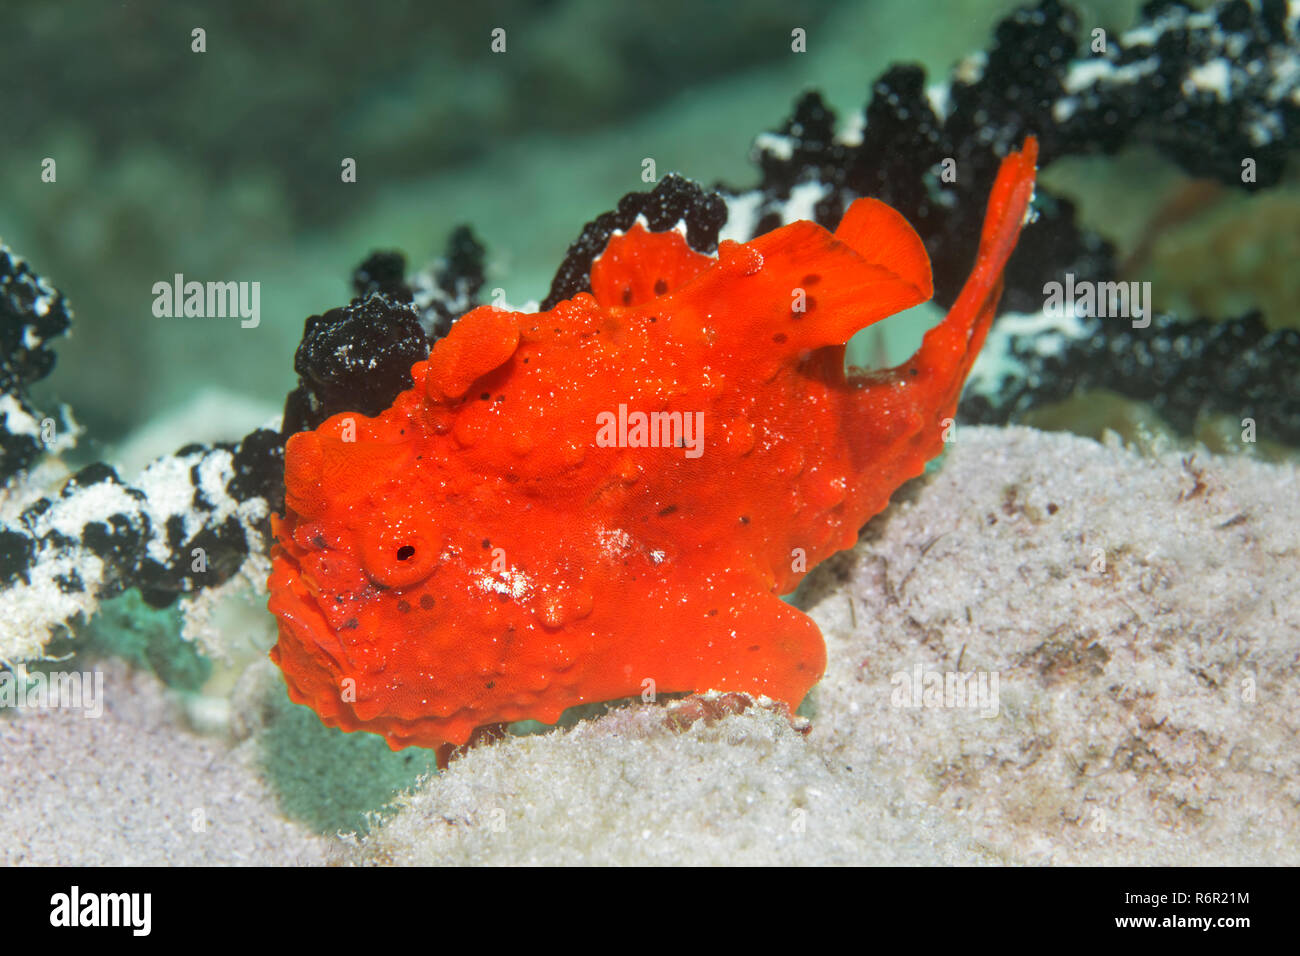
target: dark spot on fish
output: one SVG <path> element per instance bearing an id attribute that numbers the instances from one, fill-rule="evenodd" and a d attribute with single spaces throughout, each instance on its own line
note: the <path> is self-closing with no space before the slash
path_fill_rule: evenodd
<path id="1" fill-rule="evenodd" d="M 673 513 L 677 510 L 677 506 L 675 505 L 670 505 L 662 509 L 658 512 L 659 516 L 665 516 L 669 515 Z"/>
<path id="2" fill-rule="evenodd" d="M 783 343 L 787 341 L 787 336 L 783 333 L 777 333 L 773 335 L 773 341 L 777 343 Z"/>
<path id="3" fill-rule="evenodd" d="M 708 616 L 717 616 L 719 610 L 715 608 L 708 611 Z"/>
<path id="4" fill-rule="evenodd" d="M 491 545 L 490 540 L 485 538 L 483 539 L 481 544 L 483 549 L 490 549 Z"/>
<path id="5" fill-rule="evenodd" d="M 815 284 L 820 281 L 820 274 L 808 274 L 803 277 L 801 284 L 806 286 Z"/>
<path id="6" fill-rule="evenodd" d="M 419 604 L 422 609 L 429 610 L 435 606 L 435 600 L 430 594 L 422 594 L 419 599 Z"/>
<path id="7" fill-rule="evenodd" d="M 633 291 L 630 285 L 624 287 L 622 291 L 622 301 L 625 306 L 631 303 L 633 295 Z"/>
<path id="8" fill-rule="evenodd" d="M 346 620 L 340 627 L 341 630 L 353 630 L 359 627 L 359 621 L 355 616 Z"/>
<path id="9" fill-rule="evenodd" d="M 397 604 L 397 608 L 400 613 L 409 613 L 411 609 L 411 605 L 405 600 L 399 600 Z"/>
<path id="10" fill-rule="evenodd" d="M 486 401 L 490 399 L 490 393 L 486 392 L 480 394 L 480 400 Z"/>
<path id="11" fill-rule="evenodd" d="M 656 280 L 654 287 L 654 291 L 655 295 L 662 295 L 667 292 L 668 287 L 666 281 L 661 278 Z"/>
<path id="12" fill-rule="evenodd" d="M 397 560 L 402 561 L 408 560 L 415 555 L 415 547 L 408 545 L 400 547 L 396 553 Z"/>
<path id="13" fill-rule="evenodd" d="M 740 524 L 746 525 L 750 523 L 750 517 L 743 515 L 739 517 Z"/>

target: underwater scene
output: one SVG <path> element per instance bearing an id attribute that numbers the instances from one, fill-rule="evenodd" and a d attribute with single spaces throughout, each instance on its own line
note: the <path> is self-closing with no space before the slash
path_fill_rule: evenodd
<path id="1" fill-rule="evenodd" d="M 0 41 L 0 482 L 0 864 L 43 867 L 524 865 L 911 866 L 1280 866 L 1300 863 L 1300 3 L 1295 0 L 795 0 L 610 2 L 86 4 L 13 0 Z M 50 921 L 88 924 L 74 885 Z"/>

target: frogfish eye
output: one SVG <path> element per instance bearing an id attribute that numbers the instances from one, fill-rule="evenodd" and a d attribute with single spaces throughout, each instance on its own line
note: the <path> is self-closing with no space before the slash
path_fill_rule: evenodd
<path id="1" fill-rule="evenodd" d="M 398 504 L 377 513 L 358 533 L 361 559 L 365 570 L 372 580 L 391 588 L 407 587 L 423 580 L 435 569 L 441 549 L 438 527 L 428 512 L 416 505 Z"/>

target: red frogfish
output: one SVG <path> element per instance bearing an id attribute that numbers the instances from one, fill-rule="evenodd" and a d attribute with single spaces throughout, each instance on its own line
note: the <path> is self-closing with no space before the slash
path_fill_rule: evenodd
<path id="1" fill-rule="evenodd" d="M 392 747 L 462 745 L 482 726 L 531 719 L 553 724 L 567 707 L 658 692 L 736 692 L 796 707 L 825 670 L 826 646 L 813 620 L 782 600 L 819 561 L 854 545 L 860 528 L 943 448 L 943 432 L 995 313 L 1006 263 L 1028 212 L 1035 177 L 1036 141 L 1004 159 L 991 194 L 973 271 L 952 308 L 908 362 L 882 371 L 845 370 L 845 344 L 855 331 L 932 297 L 930 261 L 919 237 L 899 213 L 873 198 L 854 201 L 833 233 L 809 221 L 796 221 L 744 243 L 723 240 L 714 257 L 692 250 L 678 231 L 648 232 L 640 223 L 612 237 L 591 270 L 590 289 L 538 314 L 482 306 L 464 315 L 411 371 L 414 384 L 377 417 L 342 413 L 288 439 L 285 458 L 286 514 L 275 518 L 269 607 L 279 620 L 273 653 L 294 701 L 311 706 L 327 725 L 382 734 Z"/>

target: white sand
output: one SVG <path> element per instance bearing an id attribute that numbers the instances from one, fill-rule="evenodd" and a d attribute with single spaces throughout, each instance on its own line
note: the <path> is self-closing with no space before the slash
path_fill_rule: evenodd
<path id="1" fill-rule="evenodd" d="M 103 663 L 105 710 L 96 720 L 73 710 L 26 710 L 0 725 L 0 864 L 133 866 L 177 864 L 211 865 L 321 863 L 328 843 L 279 815 L 274 797 L 257 773 L 247 749 L 233 750 L 219 739 L 192 734 L 160 684 L 150 675 L 130 672 L 120 661 Z"/>
<path id="2" fill-rule="evenodd" d="M 1300 748 L 1295 744 L 1300 621 L 1300 470 L 1237 458 L 1143 457 L 1075 437 L 1017 429 L 965 428 L 939 470 L 912 485 L 868 528 L 858 548 L 821 568 L 802 597 L 827 636 L 830 666 L 808 703 L 813 730 L 802 737 L 777 715 L 757 710 L 682 732 L 668 730 L 661 706 L 636 706 L 564 732 L 508 740 L 473 751 L 402 799 L 398 813 L 360 841 L 325 840 L 284 819 L 277 800 L 244 755 L 257 736 L 274 730 L 252 720 L 254 739 L 236 748 L 185 730 L 153 681 L 138 677 L 99 722 L 68 714 L 37 714 L 0 722 L 0 862 L 318 862 L 329 845 L 336 860 L 365 863 L 1249 863 L 1300 863 Z M 924 671 L 997 673 L 996 717 L 971 708 L 893 706 L 891 674 Z M 209 831 L 192 835 L 189 816 L 196 805 L 208 807 Z M 337 760 L 328 769 L 344 781 L 357 768 Z"/>

